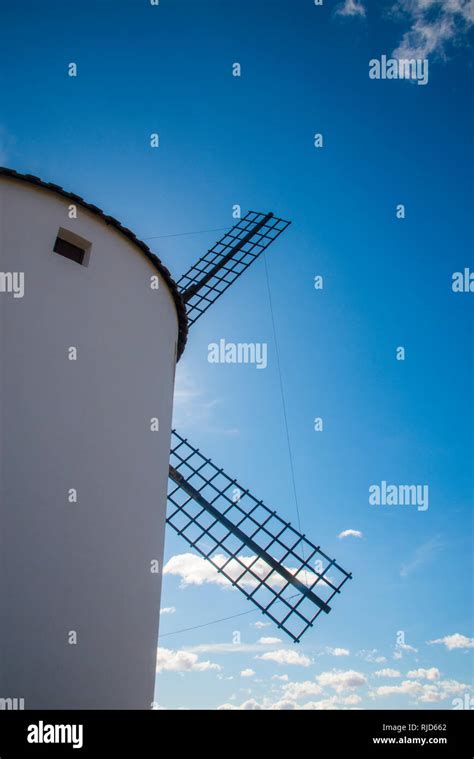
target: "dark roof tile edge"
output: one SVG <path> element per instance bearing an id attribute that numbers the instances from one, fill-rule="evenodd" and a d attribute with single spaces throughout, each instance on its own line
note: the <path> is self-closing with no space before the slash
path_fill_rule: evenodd
<path id="1" fill-rule="evenodd" d="M 171 292 L 177 311 L 179 327 L 178 334 L 177 361 L 181 356 L 187 341 L 188 329 L 188 322 L 185 305 L 177 286 L 169 271 L 143 241 L 139 240 L 133 232 L 125 227 L 115 218 L 106 214 L 95 205 L 89 203 L 76 194 L 67 191 L 57 184 L 45 182 L 35 175 L 21 173 L 6 167 L 0 167 L 0 176 L 10 177 L 56 193 L 67 199 L 72 200 L 103 220 L 107 224 L 112 226 L 144 253 L 151 263 L 160 273 Z"/>

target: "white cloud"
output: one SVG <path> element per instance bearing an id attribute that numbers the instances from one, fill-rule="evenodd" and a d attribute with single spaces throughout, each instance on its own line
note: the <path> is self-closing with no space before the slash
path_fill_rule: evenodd
<path id="1" fill-rule="evenodd" d="M 275 637 L 261 637 L 258 641 L 258 643 L 265 646 L 272 645 L 276 645 L 282 642 L 281 638 Z"/>
<path id="2" fill-rule="evenodd" d="M 454 634 L 445 636 L 445 637 L 429 641 L 428 640 L 428 644 L 444 644 L 448 650 L 463 649 L 474 648 L 474 638 L 470 638 L 464 635 L 457 633 Z"/>
<path id="3" fill-rule="evenodd" d="M 371 663 L 375 663 L 380 664 L 387 662 L 386 656 L 380 655 L 377 649 L 372 649 L 370 650 L 363 650 L 359 651 L 356 655 L 360 658 L 367 662 Z"/>
<path id="4" fill-rule="evenodd" d="M 397 670 L 390 668 L 385 668 L 375 672 L 374 675 L 377 677 L 381 677 L 396 678 L 401 677 L 401 673 Z"/>
<path id="5" fill-rule="evenodd" d="M 291 682 L 283 686 L 283 692 L 285 697 L 291 700 L 299 700 L 303 698 L 307 698 L 310 696 L 321 694 L 323 689 L 319 684 L 313 681 L 305 681 L 301 682 Z"/>
<path id="6" fill-rule="evenodd" d="M 258 629 L 262 629 L 271 626 L 271 623 L 267 622 L 258 621 L 256 622 L 251 625 Z"/>
<path id="7" fill-rule="evenodd" d="M 361 702 L 362 698 L 359 695 L 355 694 L 350 694 L 342 699 L 341 702 L 346 705 L 350 705 L 352 706 L 356 704 Z"/>
<path id="8" fill-rule="evenodd" d="M 176 612 L 176 608 L 173 606 L 169 607 L 165 607 L 160 609 L 160 615 L 164 615 L 173 614 Z"/>
<path id="9" fill-rule="evenodd" d="M 252 677 L 255 675 L 255 671 L 254 670 L 250 668 L 246 668 L 240 672 L 240 676 L 245 678 Z"/>
<path id="10" fill-rule="evenodd" d="M 349 694 L 351 695 L 343 696 L 333 695 L 321 700 L 308 702 L 301 706 L 301 710 L 333 710 L 352 708 L 357 704 L 361 702 L 361 697 L 356 694 Z"/>
<path id="11" fill-rule="evenodd" d="M 347 537 L 363 538 L 363 533 L 360 531 L 352 529 L 349 529 L 342 531 L 338 536 L 339 539 L 343 539 Z"/>
<path id="12" fill-rule="evenodd" d="M 448 697 L 433 687 L 428 686 L 424 686 L 423 692 L 419 699 L 419 702 L 424 703 L 436 703 L 444 700 Z"/>
<path id="13" fill-rule="evenodd" d="M 395 0 L 392 7 L 393 14 L 397 21 L 408 23 L 408 27 L 392 54 L 395 59 L 424 59 L 430 56 L 446 57 L 447 47 L 458 45 L 465 39 L 467 34 L 474 23 L 474 0 Z M 364 17 L 366 12 L 363 3 L 356 0 L 346 0 L 336 10 L 337 15 L 345 17 Z"/>
<path id="14" fill-rule="evenodd" d="M 327 698 L 317 701 L 308 702 L 301 707 L 304 710 L 338 710 L 339 707 L 337 698 L 334 696 L 332 696 Z"/>
<path id="15" fill-rule="evenodd" d="M 456 681 L 457 680 L 445 680 L 440 683 L 440 686 L 443 692 L 446 693 L 446 696 L 456 694 L 465 693 L 472 690 L 472 685 Z"/>
<path id="16" fill-rule="evenodd" d="M 318 701 L 311 701 L 300 705 L 294 700 L 288 699 L 284 697 L 274 702 L 270 701 L 268 698 L 264 698 L 260 704 L 253 697 L 239 705 L 228 703 L 223 704 L 216 708 L 220 710 L 332 710 L 341 708 L 351 708 L 361 700 L 359 696 L 353 694 L 346 697 L 339 697 L 335 695 Z"/>
<path id="17" fill-rule="evenodd" d="M 198 655 L 192 652 L 181 650 L 172 650 L 160 647 L 157 649 L 156 670 L 157 673 L 164 671 L 186 672 L 191 671 L 197 671 L 201 672 L 211 670 L 219 670 L 222 668 L 217 664 L 207 661 L 199 661 Z"/>
<path id="18" fill-rule="evenodd" d="M 271 679 L 274 680 L 276 680 L 286 682 L 289 680 L 289 676 L 287 674 L 283 674 L 281 675 L 273 675 Z"/>
<path id="19" fill-rule="evenodd" d="M 339 670 L 327 671 L 316 676 L 316 680 L 318 684 L 324 687 L 328 686 L 334 689 L 338 693 L 342 693 L 347 690 L 358 688 L 366 684 L 367 680 L 366 676 L 359 672 L 352 670 L 343 671 Z"/>
<path id="20" fill-rule="evenodd" d="M 410 700 L 422 703 L 436 703 L 447 699 L 452 698 L 453 694 L 465 693 L 470 690 L 470 686 L 466 684 L 451 680 L 442 681 L 438 680 L 423 684 L 416 680 L 406 680 L 396 685 L 386 685 L 375 688 L 368 694 L 372 698 L 399 695 L 408 696 Z"/>
<path id="21" fill-rule="evenodd" d="M 419 696 L 423 691 L 423 686 L 418 682 L 409 680 L 405 680 L 401 684 L 393 685 L 385 685 L 377 687 L 370 693 L 371 697 L 378 696 L 387 696 L 399 694 L 414 696 Z"/>
<path id="22" fill-rule="evenodd" d="M 396 58 L 427 58 L 430 54 L 444 56 L 448 43 L 458 43 L 474 22 L 474 0 L 398 0 L 394 7 L 397 14 L 400 18 L 408 17 L 410 28 L 404 34 L 399 44 L 392 54 Z"/>
<path id="23" fill-rule="evenodd" d="M 280 665 L 292 665 L 309 666 L 311 662 L 310 658 L 291 649 L 278 649 L 278 650 L 267 652 L 256 658 L 266 661 L 272 661 Z"/>
<path id="24" fill-rule="evenodd" d="M 360 0 L 344 0 L 344 3 L 339 6 L 336 11 L 336 14 L 341 16 L 352 17 L 356 16 L 363 17 L 367 14 L 364 6 Z"/>
<path id="25" fill-rule="evenodd" d="M 208 561 L 194 553 L 185 553 L 172 556 L 166 564 L 163 571 L 164 575 L 173 575 L 181 578 L 180 588 L 185 588 L 192 585 L 201 586 L 205 584 L 214 584 L 232 589 L 231 583 Z M 260 580 L 264 580 L 272 587 L 278 589 L 284 586 L 287 581 L 270 567 L 264 560 L 255 556 L 241 556 L 228 562 L 228 556 L 221 554 L 215 554 L 212 558 L 219 567 L 226 564 L 225 572 L 235 581 L 239 580 L 239 585 L 248 589 L 253 589 L 258 585 Z M 252 572 L 258 577 L 246 572 L 242 577 L 242 565 L 247 566 L 252 565 Z M 310 581 L 314 582 L 318 577 L 314 574 L 307 572 L 305 574 Z M 291 574 L 297 574 L 298 568 L 285 567 Z"/>
<path id="26" fill-rule="evenodd" d="M 255 699 L 250 699 L 238 706 L 228 703 L 222 704 L 217 707 L 218 710 L 259 710 L 262 708 Z"/>
<path id="27" fill-rule="evenodd" d="M 332 647 L 327 647 L 325 650 L 326 653 L 330 655 L 338 657 L 343 656 L 347 656 L 351 653 L 348 649 L 340 647 L 330 648 Z"/>
<path id="28" fill-rule="evenodd" d="M 282 699 L 281 700 L 275 703 L 270 706 L 270 709 L 275 710 L 293 710 L 297 708 L 294 701 Z"/>
<path id="29" fill-rule="evenodd" d="M 191 553 L 185 553 L 172 556 L 165 565 L 163 572 L 166 575 L 173 575 L 181 578 L 181 582 L 180 587 L 184 588 L 191 585 L 195 585 L 200 586 L 206 583 L 214 583 L 220 585 L 228 586 L 229 582 L 221 575 L 217 571 L 210 563 L 198 555 Z"/>
<path id="30" fill-rule="evenodd" d="M 411 679 L 420 679 L 435 680 L 439 680 L 440 676 L 440 672 L 438 668 L 433 667 L 428 669 L 422 668 L 412 670 L 407 673 L 407 677 Z"/>
<path id="31" fill-rule="evenodd" d="M 238 705 L 227 703 L 221 705 L 216 708 L 219 710 L 293 710 L 297 708 L 295 702 L 283 699 L 272 703 L 268 698 L 264 698 L 261 703 L 257 702 L 254 698 L 251 698 Z"/>

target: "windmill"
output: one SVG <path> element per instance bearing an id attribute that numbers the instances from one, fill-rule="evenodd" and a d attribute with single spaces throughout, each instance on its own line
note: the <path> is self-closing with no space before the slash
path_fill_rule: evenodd
<path id="1" fill-rule="evenodd" d="M 221 469 L 175 430 L 173 429 L 169 473 L 168 510 L 167 523 L 196 551 L 295 642 L 299 642 L 306 630 L 312 626 L 321 612 L 329 613 L 333 597 L 338 594 L 351 575 L 312 542 Z M 250 211 L 178 280 L 177 284 L 186 307 L 189 327 L 193 325 L 286 229 L 290 223 L 273 215 Z M 251 554 L 242 556 L 242 550 Z"/>
<path id="2" fill-rule="evenodd" d="M 0 701 L 22 697 L 28 709 L 148 709 L 154 692 L 164 536 L 166 524 L 294 641 L 299 641 L 321 612 L 329 613 L 332 600 L 351 576 L 341 566 L 172 428 L 172 404 L 176 361 L 183 352 L 188 330 L 290 225 L 271 214 L 249 212 L 175 283 L 166 267 L 130 229 L 78 195 L 35 176 L 0 167 L 0 407 L 0 551 L 2 558 L 0 569 Z"/>

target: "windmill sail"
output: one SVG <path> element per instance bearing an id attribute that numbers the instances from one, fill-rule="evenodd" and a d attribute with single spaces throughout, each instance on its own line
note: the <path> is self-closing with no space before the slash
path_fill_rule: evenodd
<path id="1" fill-rule="evenodd" d="M 279 627 L 297 643 L 322 611 L 329 613 L 331 601 L 351 575 L 304 536 L 226 474 L 174 430 L 170 462 L 169 513 L 167 521 L 174 530 L 215 567 L 218 573 L 236 587 Z"/>
<path id="2" fill-rule="evenodd" d="M 277 218 L 270 213 L 266 214 L 250 211 L 178 280 L 177 284 L 186 305 L 189 325 L 193 324 L 235 281 L 288 226 L 290 222 Z"/>

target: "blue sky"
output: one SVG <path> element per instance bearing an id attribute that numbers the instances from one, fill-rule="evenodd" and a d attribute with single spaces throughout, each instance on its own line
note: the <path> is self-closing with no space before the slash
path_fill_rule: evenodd
<path id="1" fill-rule="evenodd" d="M 164 708 L 215 708 L 222 705 L 274 708 L 453 708 L 453 698 L 469 697 L 472 674 L 472 394 L 473 294 L 452 292 L 452 273 L 474 265 L 472 253 L 472 60 L 467 56 L 474 16 L 471 3 L 412 0 L 314 5 L 311 0 L 166 1 L 154 8 L 145 0 L 25 3 L 2 9 L 0 162 L 65 186 L 114 215 L 149 243 L 177 277 L 213 243 L 220 233 L 182 234 L 231 226 L 233 206 L 276 213 L 294 223 L 266 254 L 302 530 L 355 576 L 332 608 L 296 647 L 273 627 L 256 628 L 264 619 L 235 591 L 217 586 L 207 574 L 200 586 L 166 571 L 163 588 L 161 626 L 161 671 L 157 677 L 156 702 Z M 282 516 L 297 523 L 264 263 L 261 259 L 194 327 L 177 372 L 175 422 L 180 431 Z M 369 60 L 396 51 L 429 59 L 429 83 L 368 79 Z M 208 344 L 219 340 L 268 343 L 269 368 L 208 363 Z M 396 484 L 428 484 L 429 510 L 369 505 L 368 488 L 384 480 Z M 185 543 L 168 533 L 165 561 L 189 552 Z M 204 577 L 189 558 L 181 559 L 195 583 Z M 160 134 L 160 148 L 150 149 L 150 133 Z M 314 148 L 313 134 L 323 133 L 324 148 Z M 324 276 L 324 290 L 314 290 L 314 276 Z M 395 360 L 396 347 L 405 346 L 406 361 Z M 324 432 L 314 432 L 314 417 L 324 419 Z M 77 63 L 78 77 L 67 76 L 68 63 Z M 406 218 L 396 219 L 396 205 L 405 204 Z M 346 530 L 359 531 L 363 537 L 337 537 Z M 234 62 L 242 64 L 241 77 L 231 76 Z M 402 630 L 406 647 L 395 645 Z"/>

